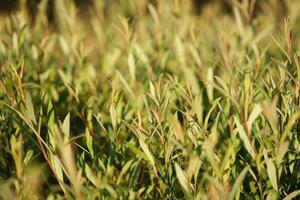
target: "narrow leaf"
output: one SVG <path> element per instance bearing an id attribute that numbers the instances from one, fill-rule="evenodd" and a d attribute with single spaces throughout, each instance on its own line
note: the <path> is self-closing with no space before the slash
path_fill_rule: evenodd
<path id="1" fill-rule="evenodd" d="M 37 124 L 36 119 L 34 112 L 34 108 L 32 103 L 32 99 L 30 93 L 27 93 L 26 95 L 25 104 L 26 108 L 26 112 L 28 116 L 33 123 L 33 124 Z"/>
<path id="2" fill-rule="evenodd" d="M 235 116 L 234 115 L 234 120 L 237 127 L 238 132 L 240 137 L 243 142 L 245 147 L 248 152 L 252 157 L 254 160 L 255 158 L 255 152 L 252 147 L 249 139 L 245 131 L 243 126 L 240 123 L 237 117 Z"/>
<path id="3" fill-rule="evenodd" d="M 286 196 L 283 200 L 292 200 L 296 198 L 296 197 L 300 195 L 300 190 L 297 190 L 293 192 Z"/>
<path id="4" fill-rule="evenodd" d="M 139 137 L 139 142 L 142 149 L 146 155 L 151 165 L 153 166 L 155 174 L 157 175 L 157 171 L 155 166 L 155 162 L 153 157 L 148 147 L 145 142 L 141 139 Z"/>
<path id="5" fill-rule="evenodd" d="M 64 134 L 66 139 L 68 140 L 70 135 L 70 114 L 68 113 L 63 122 L 62 129 L 62 130 Z"/>
<path id="6" fill-rule="evenodd" d="M 133 80 L 135 81 L 136 77 L 135 76 L 135 69 L 136 71 L 135 67 L 136 69 L 135 65 L 135 61 L 132 53 L 130 53 L 128 57 L 128 62 L 129 72 L 132 79 Z"/>
<path id="7" fill-rule="evenodd" d="M 274 189 L 274 190 L 278 191 L 277 177 L 276 168 L 274 163 L 272 159 L 268 158 L 267 152 L 265 149 L 263 153 L 264 157 L 265 161 L 266 161 L 267 169 L 267 173 L 272 186 Z"/>
<path id="8" fill-rule="evenodd" d="M 230 195 L 230 198 L 228 199 L 233 200 L 236 194 L 236 193 L 241 185 L 242 185 L 242 183 L 245 177 L 248 172 L 249 168 L 250 167 L 246 166 L 239 175 L 236 180 L 234 184 L 233 185 Z"/>
<path id="9" fill-rule="evenodd" d="M 180 184 L 186 193 L 188 194 L 192 191 L 192 187 L 191 183 L 189 183 L 185 172 L 183 171 L 179 165 L 180 164 L 175 163 L 175 169 L 178 180 Z"/>

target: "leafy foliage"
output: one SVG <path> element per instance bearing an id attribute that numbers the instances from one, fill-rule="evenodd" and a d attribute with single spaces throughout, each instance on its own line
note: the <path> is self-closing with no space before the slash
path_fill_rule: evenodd
<path id="1" fill-rule="evenodd" d="M 72 1 L 62 0 L 55 7 L 57 15 L 57 30 L 50 26 L 44 13 L 46 1 L 41 2 L 34 24 L 28 25 L 26 15 L 23 11 L 1 19 L 0 26 L 0 199 L 206 199 L 292 199 L 300 196 L 300 140 L 299 129 L 300 77 L 299 30 L 297 23 L 300 17 L 300 2 L 291 0 L 286 3 L 286 13 L 281 13 L 276 9 L 281 1 L 257 1 L 260 10 L 253 14 L 253 1 L 234 1 L 230 4 L 232 12 L 225 12 L 218 3 L 207 4 L 199 17 L 191 14 L 191 3 L 187 1 L 161 1 L 154 5 L 145 0 L 124 2 L 111 5 L 114 11 L 104 17 L 102 1 L 95 1 L 95 7 L 87 18 L 81 20 Z"/>

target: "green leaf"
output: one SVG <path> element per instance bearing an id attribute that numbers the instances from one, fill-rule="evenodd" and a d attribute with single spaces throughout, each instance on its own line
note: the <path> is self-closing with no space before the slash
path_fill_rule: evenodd
<path id="1" fill-rule="evenodd" d="M 243 126 L 240 123 L 237 117 L 235 116 L 234 115 L 234 120 L 237 127 L 238 132 L 240 137 L 243 142 L 246 149 L 253 159 L 255 159 L 256 155 L 255 156 L 255 151 L 254 151 L 249 139 L 245 131 Z"/>
<path id="2" fill-rule="evenodd" d="M 51 111 L 48 121 L 47 125 L 48 127 L 48 131 L 49 141 L 52 147 L 55 149 L 56 145 L 55 138 L 55 124 L 54 113 L 55 112 Z"/>
<path id="3" fill-rule="evenodd" d="M 147 156 L 146 156 L 144 152 L 143 152 L 137 148 L 131 143 L 128 143 L 128 148 L 135 154 L 137 154 L 135 155 L 147 161 L 149 161 Z"/>
<path id="4" fill-rule="evenodd" d="M 270 179 L 272 185 L 275 190 L 278 191 L 277 178 L 276 172 L 276 168 L 274 163 L 271 159 L 267 159 L 266 163 L 267 165 L 267 172 Z"/>
<path id="5" fill-rule="evenodd" d="M 116 71 L 116 74 L 120 80 L 123 84 L 124 88 L 128 94 L 130 96 L 128 97 L 134 98 L 136 96 L 134 92 L 133 91 L 124 77 L 119 71 Z"/>
<path id="6" fill-rule="evenodd" d="M 34 150 L 30 149 L 32 150 L 28 150 L 26 153 L 25 157 L 23 161 L 24 165 L 28 165 L 32 159 L 34 155 Z"/>
<path id="7" fill-rule="evenodd" d="M 214 100 L 210 109 L 208 113 L 205 118 L 204 125 L 204 129 L 207 130 L 208 126 L 208 124 L 209 118 L 211 114 L 218 104 L 222 98 L 223 97 L 220 97 Z"/>
<path id="8" fill-rule="evenodd" d="M 117 117 L 116 110 L 114 105 L 111 105 L 110 108 L 110 116 L 112 124 L 114 130 L 116 130 L 117 124 Z"/>
<path id="9" fill-rule="evenodd" d="M 128 57 L 128 62 L 129 72 L 131 77 L 134 82 L 136 78 L 135 74 L 135 70 L 136 70 L 134 57 L 132 53 L 130 53 Z"/>
<path id="10" fill-rule="evenodd" d="M 295 198 L 300 195 L 300 190 L 297 190 L 293 192 L 286 196 L 283 200 L 291 200 L 295 199 L 296 200 Z"/>
<path id="11" fill-rule="evenodd" d="M 230 198 L 228 199 L 232 200 L 234 199 L 237 192 L 239 188 L 242 184 L 243 181 L 245 177 L 248 172 L 249 168 L 250 167 L 246 166 L 239 175 L 235 181 L 233 185 L 232 189 L 230 193 Z"/>
<path id="12" fill-rule="evenodd" d="M 286 139 L 290 133 L 290 132 L 292 129 L 297 120 L 299 120 L 300 118 L 300 111 L 298 111 L 294 113 L 290 118 L 288 122 L 280 139 L 280 143 L 283 143 Z"/>
<path id="13" fill-rule="evenodd" d="M 277 150 L 276 163 L 278 167 L 281 165 L 284 159 L 285 154 L 288 152 L 289 144 L 290 143 L 286 141 L 284 142 L 279 144 L 279 146 Z"/>
<path id="14" fill-rule="evenodd" d="M 206 85 L 207 90 L 207 94 L 210 102 L 212 102 L 214 98 L 213 92 L 214 88 L 213 89 L 214 79 L 214 72 L 212 67 L 209 67 L 207 70 L 207 81 L 208 81 Z"/>
<path id="15" fill-rule="evenodd" d="M 249 116 L 247 123 L 247 127 L 249 131 L 250 132 L 251 132 L 252 126 L 252 125 L 258 116 L 261 114 L 262 110 L 261 106 L 259 104 L 255 104 L 251 113 Z"/>
<path id="16" fill-rule="evenodd" d="M 100 181 L 97 177 L 98 176 L 94 175 L 93 171 L 91 169 L 88 165 L 89 164 L 85 164 L 85 171 L 86 177 L 87 177 L 89 181 L 91 181 L 92 184 L 99 188 L 101 186 L 101 182 Z"/>
<path id="17" fill-rule="evenodd" d="M 93 138 L 90 133 L 87 127 L 85 133 L 87 147 L 89 151 L 89 154 L 90 152 L 92 158 L 94 158 L 94 154 L 93 143 Z"/>
<path id="18" fill-rule="evenodd" d="M 68 140 L 70 136 L 70 113 L 68 113 L 63 122 L 62 128 L 62 132 L 64 133 L 66 139 Z"/>
<path id="19" fill-rule="evenodd" d="M 214 76 L 214 77 L 217 81 L 222 87 L 227 94 L 229 91 L 229 89 L 227 85 L 223 79 L 217 76 Z"/>
<path id="20" fill-rule="evenodd" d="M 139 137 L 139 142 L 142 149 L 146 155 L 148 159 L 148 160 L 152 166 L 154 170 L 155 175 L 157 176 L 157 170 L 156 168 L 154 159 L 148 147 L 144 141 L 140 138 Z"/>
<path id="21" fill-rule="evenodd" d="M 264 158 L 266 162 L 267 168 L 267 173 L 272 186 L 274 189 L 274 190 L 278 191 L 277 176 L 276 168 L 274 163 L 272 159 L 268 158 L 268 156 L 266 150 L 264 150 L 263 155 L 264 153 Z"/>
<path id="22" fill-rule="evenodd" d="M 65 55 L 68 55 L 70 51 L 70 48 L 68 43 L 63 36 L 59 35 L 61 36 L 58 37 L 59 43 Z"/>
<path id="23" fill-rule="evenodd" d="M 66 189 L 64 185 L 64 180 L 63 173 L 62 164 L 58 157 L 56 155 L 52 154 L 50 154 L 50 159 L 52 167 L 53 170 L 57 179 L 59 184 L 64 192 L 66 192 Z"/>
<path id="24" fill-rule="evenodd" d="M 192 190 L 193 192 L 193 187 L 191 183 L 188 181 L 186 173 L 183 171 L 179 165 L 180 164 L 175 163 L 175 167 L 176 175 L 180 184 L 186 193 L 189 194 L 190 194 Z"/>
<path id="25" fill-rule="evenodd" d="M 130 161 L 126 162 L 127 163 L 123 166 L 121 171 L 119 175 L 117 180 L 117 184 L 120 184 L 121 180 L 122 182 L 122 177 L 125 175 L 132 165 L 133 161 L 134 160 L 128 160 Z"/>
<path id="26" fill-rule="evenodd" d="M 26 93 L 25 104 L 26 108 L 26 112 L 30 119 L 33 123 L 34 124 L 36 125 L 37 124 L 35 115 L 34 108 L 32 103 L 32 99 L 30 93 Z"/>

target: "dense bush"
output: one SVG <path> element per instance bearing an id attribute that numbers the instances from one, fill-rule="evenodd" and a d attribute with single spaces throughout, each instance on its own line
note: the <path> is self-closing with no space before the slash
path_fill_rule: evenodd
<path id="1" fill-rule="evenodd" d="M 230 13 L 217 3 L 206 4 L 200 15 L 192 15 L 193 4 L 189 1 L 162 1 L 154 5 L 145 0 L 134 1 L 128 0 L 112 4 L 109 12 L 105 13 L 103 1 L 96 1 L 91 14 L 81 18 L 79 9 L 72 1 L 60 0 L 54 8 L 56 28 L 50 26 L 46 13 L 47 5 L 45 0 L 38 5 L 34 25 L 24 9 L 2 17 L 0 26 L 0 199 L 286 199 L 296 199 L 300 192 L 300 136 L 299 132 L 300 74 L 299 31 L 300 1 L 283 1 L 285 7 L 282 11 L 281 1 L 257 1 L 258 11 L 254 13 L 252 1 L 228 1 Z"/>

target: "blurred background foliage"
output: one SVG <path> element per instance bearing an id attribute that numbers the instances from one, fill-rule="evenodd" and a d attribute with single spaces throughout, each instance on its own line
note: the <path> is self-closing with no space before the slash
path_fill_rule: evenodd
<path id="1" fill-rule="evenodd" d="M 297 198 L 300 193 L 300 148 L 299 139 L 300 97 L 299 34 L 300 0 L 185 1 L 181 0 L 105 0 L 101 1 L 65 0 L 24 0 L 6 1 L 0 0 L 0 11 L 0 199 L 287 199 Z"/>

